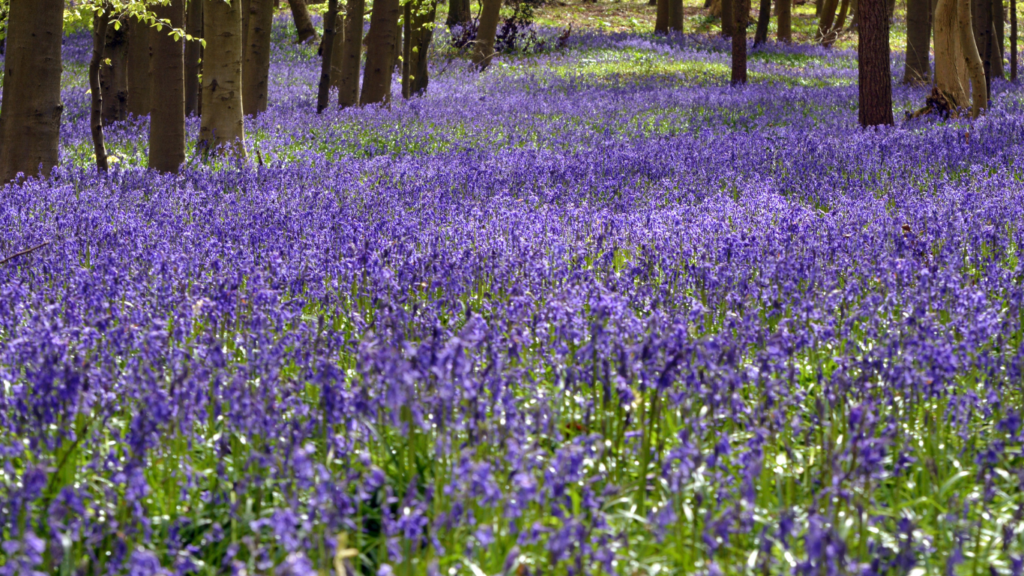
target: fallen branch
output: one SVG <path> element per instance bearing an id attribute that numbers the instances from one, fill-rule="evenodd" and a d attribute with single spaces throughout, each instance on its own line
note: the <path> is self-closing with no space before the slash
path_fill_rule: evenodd
<path id="1" fill-rule="evenodd" d="M 23 250 L 5 258 L 0 261 L 0 266 L 4 265 L 8 262 L 20 256 L 26 255 L 46 246 L 50 244 L 50 240 L 42 243 L 27 249 Z"/>

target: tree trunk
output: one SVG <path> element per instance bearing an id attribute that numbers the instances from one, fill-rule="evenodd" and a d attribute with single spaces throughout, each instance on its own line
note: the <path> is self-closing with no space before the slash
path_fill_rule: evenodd
<path id="1" fill-rule="evenodd" d="M 760 0 L 759 11 L 753 46 L 757 46 L 766 42 L 771 13 L 771 0 Z"/>
<path id="2" fill-rule="evenodd" d="M 500 16 L 501 0 L 482 0 L 483 4 L 472 62 L 482 71 L 488 67 L 494 54 L 495 39 Z"/>
<path id="3" fill-rule="evenodd" d="M 655 31 L 656 34 L 667 34 L 669 26 L 669 4 L 670 0 L 657 0 L 656 8 Z"/>
<path id="4" fill-rule="evenodd" d="M 1017 13 L 1016 0 L 1010 0 L 1011 28 L 1011 54 L 1010 58 L 1011 64 L 1011 74 L 1010 81 L 1017 81 L 1018 61 L 1017 32 Z"/>
<path id="5" fill-rule="evenodd" d="M 988 110 L 988 92 L 983 63 L 974 39 L 971 11 L 971 0 L 957 0 L 960 38 L 964 64 L 971 82 L 972 100 L 972 117 L 977 118 L 982 110 Z"/>
<path id="6" fill-rule="evenodd" d="M 721 30 L 722 36 L 727 37 L 732 36 L 735 23 L 734 8 L 734 0 L 721 0 Z"/>
<path id="7" fill-rule="evenodd" d="M 324 33 L 321 52 L 322 59 L 317 101 L 317 114 L 321 113 L 329 106 L 329 93 L 331 85 L 332 59 L 335 43 L 335 30 L 338 15 L 337 0 L 329 0 L 327 12 L 324 18 Z"/>
<path id="8" fill-rule="evenodd" d="M 102 118 L 104 125 L 117 121 L 124 121 L 127 117 L 128 88 L 127 79 L 128 37 L 127 19 L 121 19 L 118 27 L 111 22 L 107 27 L 104 50 L 104 60 L 109 60 L 109 64 L 103 63 L 100 68 L 99 77 L 102 99 Z"/>
<path id="9" fill-rule="evenodd" d="M 931 0 L 908 0 L 907 7 L 907 39 L 906 58 L 903 83 L 918 86 L 927 85 L 930 81 L 930 56 L 932 8 Z"/>
<path id="10" fill-rule="evenodd" d="M 204 0 L 189 0 L 186 27 L 186 32 L 197 39 L 186 43 L 184 59 L 185 64 L 185 107 L 186 115 L 200 115 L 201 92 L 200 77 L 202 67 L 201 62 L 203 51 L 202 44 L 199 40 L 203 35 L 202 25 Z"/>
<path id="11" fill-rule="evenodd" d="M 49 174 L 58 161 L 59 128 L 63 108 L 60 97 L 62 31 L 65 0 L 11 0 L 8 21 L 8 31 L 0 113 L 0 183 L 11 182 L 20 172 L 29 177 Z"/>
<path id="12" fill-rule="evenodd" d="M 429 83 L 429 74 L 427 56 L 432 37 L 437 4 L 436 0 L 415 0 L 409 4 L 409 24 L 406 29 L 406 35 L 408 39 L 405 43 L 405 52 L 403 62 L 403 96 L 407 98 L 421 94 L 425 92 Z"/>
<path id="13" fill-rule="evenodd" d="M 370 28 L 367 39 L 367 55 L 360 104 L 388 103 L 391 95 L 391 83 L 394 66 L 394 56 L 396 40 L 396 29 L 399 18 L 400 8 L 398 0 L 376 0 L 372 11 Z"/>
<path id="14" fill-rule="evenodd" d="M 670 30 L 678 32 L 683 32 L 684 12 L 684 8 L 682 0 L 668 0 L 669 16 L 669 22 L 668 26 Z"/>
<path id="15" fill-rule="evenodd" d="M 449 8 L 448 15 L 446 19 L 446 25 L 450 28 L 454 26 L 466 26 L 472 19 L 469 0 L 449 0 Z"/>
<path id="16" fill-rule="evenodd" d="M 959 0 L 938 0 L 935 11 L 935 88 L 945 101 L 953 114 L 957 109 L 969 106 L 969 99 L 966 92 L 967 83 L 965 63 L 961 55 L 962 51 L 960 39 L 959 21 L 957 16 Z"/>
<path id="17" fill-rule="evenodd" d="M 971 19 L 974 39 L 982 62 L 982 67 L 985 77 L 987 96 L 991 97 L 991 80 L 992 76 L 991 69 L 993 40 L 991 0 L 974 0 L 970 1 L 971 9 Z"/>
<path id="18" fill-rule="evenodd" d="M 271 43 L 271 29 L 273 21 L 273 9 L 272 0 L 249 0 L 249 31 L 246 36 L 248 43 L 245 49 L 245 62 L 243 66 L 243 109 L 246 114 L 256 115 L 266 111 L 268 102 L 268 91 Z"/>
<path id="19" fill-rule="evenodd" d="M 245 54 L 249 46 L 249 40 L 248 36 L 249 32 L 251 11 L 251 4 L 254 2 L 258 2 L 261 0 L 231 0 L 232 2 L 237 1 L 241 1 L 242 21 L 242 35 L 243 57 L 243 73 L 244 75 L 245 61 Z"/>
<path id="20" fill-rule="evenodd" d="M 779 42 L 792 43 L 792 0 L 777 0 L 777 39 Z"/>
<path id="21" fill-rule="evenodd" d="M 413 14 L 418 10 L 420 1 L 418 0 L 409 0 L 403 6 L 404 14 L 403 18 L 404 32 L 402 45 L 401 74 L 401 82 L 403 98 L 408 99 L 411 95 L 411 87 L 410 82 L 412 77 L 411 66 L 412 43 L 414 42 L 413 35 L 414 24 L 413 21 Z"/>
<path id="22" fill-rule="evenodd" d="M 297 36 L 297 43 L 304 43 L 316 38 L 317 34 L 308 11 L 305 0 L 288 0 L 296 28 Z"/>
<path id="23" fill-rule="evenodd" d="M 152 30 L 146 22 L 133 19 L 129 22 L 129 49 L 127 68 L 128 98 L 127 111 L 137 117 L 149 114 L 151 107 L 151 88 L 152 80 L 150 76 L 151 42 Z"/>
<path id="24" fill-rule="evenodd" d="M 100 84 L 100 71 L 103 60 L 110 14 L 109 7 L 104 7 L 102 14 L 96 13 L 93 18 L 93 51 L 91 57 L 89 69 L 89 80 L 91 100 L 90 127 L 94 148 L 97 170 L 101 172 L 106 172 L 108 167 L 103 134 L 103 96 Z"/>
<path id="25" fill-rule="evenodd" d="M 331 61 L 330 87 L 340 89 L 342 85 L 343 68 L 342 65 L 345 46 L 345 16 L 339 12 L 335 21 L 335 36 Z"/>
<path id="26" fill-rule="evenodd" d="M 361 60 L 363 33 L 364 0 L 347 0 L 347 7 L 345 19 L 345 38 L 341 66 L 342 71 L 339 89 L 339 104 L 342 108 L 357 105 L 359 101 L 359 71 Z"/>
<path id="27" fill-rule="evenodd" d="M 1005 79 L 1004 67 L 1005 41 L 1005 11 L 1002 0 L 992 0 L 992 12 L 993 20 L 992 25 L 994 33 L 992 36 L 993 47 L 992 48 L 992 78 Z"/>
<path id="28" fill-rule="evenodd" d="M 162 172 L 177 172 L 185 160 L 185 148 L 184 39 L 175 40 L 165 29 L 155 33 L 152 39 L 151 77 L 153 82 L 151 101 L 149 144 L 149 168 Z M 173 28 L 182 28 L 185 18 L 185 0 L 171 0 L 169 4 L 151 7 L 156 16 L 170 23 Z"/>
<path id="29" fill-rule="evenodd" d="M 207 0 L 204 10 L 204 28 L 207 44 L 203 68 L 202 87 L 202 115 L 198 147 L 203 156 L 218 152 L 221 147 L 227 146 L 230 152 L 245 158 L 243 111 L 241 88 L 242 79 L 241 8 L 239 1 L 229 4 L 221 0 Z"/>
<path id="30" fill-rule="evenodd" d="M 815 37 L 822 45 L 828 45 L 830 36 L 835 20 L 836 12 L 839 2 L 838 0 L 824 0 L 820 15 L 818 27 Z"/>
<path id="31" fill-rule="evenodd" d="M 889 30 L 889 19 L 885 0 L 861 0 L 860 5 L 860 23 L 858 37 L 859 120 L 862 127 L 893 124 L 890 61 Z"/>
<path id="32" fill-rule="evenodd" d="M 728 3 L 733 3 L 734 23 L 732 39 L 732 51 L 731 84 L 735 85 L 747 83 L 747 55 L 746 32 L 746 23 L 749 12 L 749 0 L 724 0 L 723 4 Z"/>
<path id="33" fill-rule="evenodd" d="M 396 25 L 395 29 L 395 50 L 393 56 L 393 71 L 396 70 L 401 74 L 402 66 L 403 44 L 403 20 L 405 19 L 400 17 Z M 401 17 L 402 12 L 402 8 L 400 5 L 399 12 Z"/>

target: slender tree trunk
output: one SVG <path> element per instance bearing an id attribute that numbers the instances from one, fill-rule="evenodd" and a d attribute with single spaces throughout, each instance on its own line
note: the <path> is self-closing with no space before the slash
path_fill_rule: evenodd
<path id="1" fill-rule="evenodd" d="M 419 7 L 419 0 L 408 0 L 403 7 L 404 12 L 403 19 L 404 30 L 402 46 L 401 75 L 401 82 L 403 98 L 408 99 L 411 95 L 411 87 L 410 83 L 412 75 L 411 68 L 411 53 L 413 38 L 413 15 Z"/>
<path id="2" fill-rule="evenodd" d="M 483 4 L 473 57 L 473 61 L 480 70 L 484 70 L 489 65 L 494 54 L 495 39 L 500 16 L 501 0 L 483 0 Z"/>
<path id="3" fill-rule="evenodd" d="M 308 11 L 305 0 L 288 0 L 297 32 L 297 43 L 304 43 L 316 38 L 317 34 Z"/>
<path id="4" fill-rule="evenodd" d="M 148 23 L 133 19 L 129 22 L 128 75 L 128 112 L 136 116 L 141 116 L 149 114 L 151 107 L 151 88 L 152 80 L 150 76 L 151 43 L 152 31 Z"/>
<path id="5" fill-rule="evenodd" d="M 202 44 L 198 39 L 203 37 L 202 25 L 204 0 L 189 0 L 187 15 L 186 31 L 197 39 L 186 43 L 185 52 L 185 105 L 186 115 L 199 115 L 201 101 L 200 97 L 201 89 L 200 85 L 201 63 L 203 51 Z"/>
<path id="6" fill-rule="evenodd" d="M 777 39 L 779 42 L 792 43 L 792 0 L 777 0 Z"/>
<path id="7" fill-rule="evenodd" d="M 339 89 L 339 104 L 342 108 L 357 105 L 359 101 L 359 70 L 362 53 L 364 0 L 347 0 L 347 7 L 345 19 L 345 39 L 341 65 L 342 71 Z"/>
<path id="8" fill-rule="evenodd" d="M 820 15 L 818 28 L 815 37 L 822 45 L 828 45 L 828 39 L 833 27 L 835 20 L 836 12 L 839 2 L 838 0 L 824 0 L 824 2 Z"/>
<path id="9" fill-rule="evenodd" d="M 975 43 L 980 56 L 985 77 L 987 95 L 991 96 L 991 80 L 992 76 L 991 69 L 993 38 L 991 0 L 974 0 L 970 2 L 972 11 L 971 18 Z"/>
<path id="10" fill-rule="evenodd" d="M 105 41 L 104 52 L 104 61 L 109 60 L 109 64 L 104 62 L 100 67 L 99 78 L 102 95 L 102 117 L 104 126 L 116 121 L 124 121 L 127 117 L 128 88 L 127 79 L 128 35 L 127 19 L 120 19 L 120 25 L 116 26 L 112 23 L 108 24 Z"/>
<path id="11" fill-rule="evenodd" d="M 401 74 L 402 66 L 403 44 L 404 33 L 403 35 L 403 26 L 404 18 L 401 17 L 403 11 L 401 5 L 399 9 L 400 18 L 396 25 L 395 38 L 395 50 L 393 56 L 393 71 L 396 70 Z"/>
<path id="12" fill-rule="evenodd" d="M 333 50 L 331 60 L 331 72 L 330 79 L 332 88 L 341 89 L 343 76 L 343 59 L 345 47 L 345 16 L 339 12 L 335 21 L 335 36 Z"/>
<path id="13" fill-rule="evenodd" d="M 963 60 L 971 83 L 972 101 L 972 117 L 977 117 L 982 111 L 988 109 L 988 91 L 986 82 L 984 66 L 975 41 L 973 30 L 971 10 L 971 0 L 957 0 L 960 38 Z"/>
<path id="14" fill-rule="evenodd" d="M 967 84 L 966 69 L 961 47 L 958 13 L 959 0 L 938 0 L 936 7 L 934 32 L 935 38 L 935 88 L 954 113 L 957 109 L 969 106 L 970 102 L 966 92 Z"/>
<path id="15" fill-rule="evenodd" d="M 992 36 L 992 78 L 1005 79 L 1004 67 L 1005 43 L 1005 11 L 1002 0 L 992 0 L 992 13 L 993 19 L 992 26 L 994 32 Z"/>
<path id="16" fill-rule="evenodd" d="M 445 24 L 450 28 L 454 26 L 466 26 L 472 19 L 469 0 L 449 0 L 449 9 Z"/>
<path id="17" fill-rule="evenodd" d="M 667 34 L 669 27 L 669 0 L 657 0 L 656 8 L 655 31 L 656 34 Z"/>
<path id="18" fill-rule="evenodd" d="M 324 33 L 322 45 L 322 54 L 321 73 L 318 87 L 317 114 L 321 113 L 329 106 L 329 94 L 331 83 L 332 60 L 335 43 L 335 28 L 337 24 L 338 9 L 336 0 L 329 0 L 327 13 L 324 19 Z"/>
<path id="19" fill-rule="evenodd" d="M 103 134 L 103 96 L 100 84 L 100 71 L 103 60 L 110 14 L 109 6 L 105 8 L 102 14 L 94 14 L 93 23 L 93 49 L 89 69 L 89 79 L 91 98 L 91 104 L 90 125 L 97 170 L 101 172 L 107 171 L 108 167 Z"/>
<path id="20" fill-rule="evenodd" d="M 731 84 L 735 85 L 747 83 L 747 57 L 746 24 L 749 12 L 749 0 L 722 0 L 726 3 L 733 3 L 734 23 L 732 39 L 732 51 Z"/>
<path id="21" fill-rule="evenodd" d="M 861 18 L 858 36 L 859 100 L 859 120 L 862 127 L 893 124 L 890 61 L 889 30 L 889 20 L 885 0 L 862 0 L 860 4 Z"/>
<path id="22" fill-rule="evenodd" d="M 390 100 L 396 38 L 396 28 L 399 20 L 400 8 L 398 0 L 376 0 L 372 11 L 370 28 L 367 39 L 367 55 L 360 103 L 364 105 L 368 104 L 385 103 Z"/>
<path id="23" fill-rule="evenodd" d="M 155 33 L 152 39 L 153 52 L 151 74 L 153 85 L 151 101 L 149 144 L 149 168 L 162 172 L 177 172 L 185 160 L 184 38 L 176 40 L 164 29 Z M 185 17 L 185 0 L 171 0 L 168 5 L 153 6 L 154 13 L 175 28 L 183 28 Z"/>
<path id="24" fill-rule="evenodd" d="M 733 35 L 733 30 L 735 25 L 734 4 L 734 0 L 721 0 L 721 32 L 724 37 L 729 37 Z"/>
<path id="25" fill-rule="evenodd" d="M 59 128 L 63 108 L 60 98 L 62 32 L 64 8 L 64 0 L 11 0 L 8 21 L 8 31 L 0 113 L 0 183 L 11 182 L 20 172 L 29 177 L 49 174 L 58 161 Z"/>
<path id="26" fill-rule="evenodd" d="M 243 110 L 248 114 L 256 115 L 266 111 L 268 102 L 268 93 L 271 41 L 271 29 L 273 21 L 273 9 L 272 0 L 249 0 L 249 31 L 246 37 L 248 43 L 245 49 L 245 62 L 243 66 Z"/>
<path id="27" fill-rule="evenodd" d="M 1011 28 L 1011 53 L 1010 57 L 1011 65 L 1011 81 L 1017 81 L 1018 63 L 1017 29 L 1017 11 L 1016 0 L 1010 0 Z"/>
<path id="28" fill-rule="evenodd" d="M 669 0 L 668 4 L 669 10 L 669 29 L 678 32 L 683 32 L 684 12 L 684 8 L 682 0 Z"/>
<path id="29" fill-rule="evenodd" d="M 772 0 L 760 0 L 759 7 L 759 11 L 754 40 L 754 47 L 763 44 L 767 41 L 768 31 L 771 13 Z"/>
<path id="30" fill-rule="evenodd" d="M 242 91 L 241 87 L 242 81 L 241 6 L 239 2 L 229 4 L 221 0 L 207 0 L 204 10 L 204 28 L 207 44 L 203 66 L 202 89 L 202 115 L 198 147 L 204 156 L 227 145 L 233 154 L 245 158 Z"/>
<path id="31" fill-rule="evenodd" d="M 908 0 L 907 7 L 907 39 L 906 58 L 903 83 L 918 86 L 925 85 L 930 82 L 930 56 L 932 8 L 931 0 Z"/>
<path id="32" fill-rule="evenodd" d="M 428 52 L 432 37 L 437 4 L 436 0 L 415 0 L 406 6 L 410 8 L 407 13 L 406 40 L 404 48 L 403 69 L 403 97 L 408 98 L 422 94 L 427 88 L 429 81 L 429 73 L 427 59 Z"/>

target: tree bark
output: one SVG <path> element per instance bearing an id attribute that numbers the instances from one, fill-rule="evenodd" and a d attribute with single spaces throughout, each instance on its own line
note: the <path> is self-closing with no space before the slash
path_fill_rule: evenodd
<path id="1" fill-rule="evenodd" d="M 152 31 L 148 23 L 134 19 L 129 22 L 128 73 L 127 77 L 128 89 L 128 102 L 127 109 L 130 114 L 137 116 L 141 116 L 149 114 L 151 107 L 151 88 L 152 80 L 150 76 L 151 43 Z"/>
<path id="2" fill-rule="evenodd" d="M 202 67 L 201 63 L 203 51 L 202 44 L 199 40 L 203 35 L 202 25 L 204 0 L 190 0 L 187 10 L 186 32 L 197 39 L 186 43 L 185 52 L 185 107 L 186 115 L 200 115 L 201 92 L 200 77 Z"/>
<path id="3" fill-rule="evenodd" d="M 11 182 L 20 172 L 29 177 L 48 174 L 57 165 L 60 121 L 63 109 L 60 97 L 60 85 L 62 66 L 62 35 L 64 0 L 11 0 L 8 21 L 8 31 L 0 113 L 0 183 Z"/>
<path id="4" fill-rule="evenodd" d="M 971 8 L 971 18 L 974 40 L 980 56 L 985 78 L 987 96 L 991 97 L 992 59 L 993 40 L 991 0 L 973 0 L 970 2 Z"/>
<path id="5" fill-rule="evenodd" d="M 669 16 L 669 29 L 678 32 L 683 32 L 684 12 L 684 8 L 682 0 L 668 0 Z"/>
<path id="6" fill-rule="evenodd" d="M 177 172 L 185 160 L 185 147 L 184 38 L 176 40 L 165 29 L 156 31 L 151 42 L 153 52 L 151 74 L 153 85 L 151 100 L 149 143 L 149 168 L 162 172 Z M 173 28 L 182 28 L 185 20 L 185 0 L 170 0 L 170 4 L 153 6 L 152 10 L 159 18 L 168 21 Z"/>
<path id="7" fill-rule="evenodd" d="M 308 11 L 305 0 L 288 0 L 291 11 L 296 28 L 297 36 L 297 43 L 304 43 L 316 38 L 317 34 Z"/>
<path id="8" fill-rule="evenodd" d="M 932 5 L 931 0 L 907 0 L 907 39 L 906 58 L 903 83 L 918 86 L 927 85 L 930 81 L 930 53 L 932 18 Z"/>
<path id="9" fill-rule="evenodd" d="M 965 63 L 962 57 L 958 13 L 959 0 L 938 0 L 935 11 L 935 88 L 954 113 L 957 109 L 969 106 L 970 102 L 966 92 L 967 80 Z"/>
<path id="10" fill-rule="evenodd" d="M 109 64 L 103 63 L 100 68 L 99 79 L 102 96 L 102 118 L 104 125 L 117 121 L 124 121 L 127 117 L 128 88 L 127 79 L 128 35 L 127 19 L 122 19 L 117 27 L 114 22 L 108 23 L 104 49 L 104 60 L 109 60 Z"/>
<path id="11" fill-rule="evenodd" d="M 988 92 L 983 63 L 974 39 L 971 11 L 971 0 L 957 0 L 960 38 L 963 60 L 971 83 L 972 101 L 972 117 L 977 118 L 982 111 L 988 109 Z"/>
<path id="12" fill-rule="evenodd" d="M 832 31 L 839 2 L 838 0 L 825 0 L 821 9 L 818 27 L 816 34 L 816 40 L 826 47 L 829 43 L 829 37 Z"/>
<path id="13" fill-rule="evenodd" d="M 89 69 L 89 79 L 91 99 L 90 126 L 93 143 L 97 169 L 100 172 L 106 172 L 108 167 L 103 134 L 103 95 L 100 84 L 100 71 L 103 60 L 110 15 L 109 7 L 104 7 L 103 12 L 94 14 L 93 21 L 93 51 L 91 57 Z"/>
<path id="14" fill-rule="evenodd" d="M 485 70 L 490 63 L 494 55 L 495 38 L 500 17 L 501 0 L 483 0 L 483 4 L 473 57 L 473 61 L 479 70 Z"/>
<path id="15" fill-rule="evenodd" d="M 759 7 L 759 11 L 756 29 L 754 39 L 754 47 L 763 44 L 767 41 L 768 31 L 771 13 L 772 0 L 760 0 Z"/>
<path id="16" fill-rule="evenodd" d="M 242 35 L 243 57 L 243 75 L 244 73 L 245 63 L 244 61 L 246 52 L 249 46 L 249 39 L 248 37 L 250 24 L 249 24 L 251 13 L 251 5 L 254 1 L 258 2 L 261 0 L 231 0 L 232 2 L 237 1 L 241 1 L 242 21 Z"/>
<path id="17" fill-rule="evenodd" d="M 335 43 L 335 28 L 337 24 L 337 17 L 338 13 L 337 0 L 329 0 L 327 13 L 324 18 L 324 33 L 321 52 L 322 61 L 321 66 L 321 73 L 318 87 L 317 108 L 317 114 L 321 113 L 329 106 L 329 93 L 331 85 L 332 59 Z"/>
<path id="18" fill-rule="evenodd" d="M 1002 0 L 992 0 L 992 23 L 993 31 L 992 40 L 993 44 L 992 49 L 992 62 L 991 69 L 993 78 L 1005 79 L 1004 66 L 1003 58 L 1005 53 L 1005 11 Z"/>
<path id="19" fill-rule="evenodd" d="M 341 66 L 341 78 L 339 84 L 339 104 L 341 108 L 357 105 L 359 101 L 359 69 L 361 61 L 362 51 L 364 7 L 364 0 L 347 0 L 347 7 L 345 19 L 345 38 Z"/>
<path id="20" fill-rule="evenodd" d="M 893 124 L 890 61 L 889 28 L 889 19 L 885 0 L 861 0 L 860 5 L 860 23 L 858 35 L 859 120 L 862 127 Z"/>
<path id="21" fill-rule="evenodd" d="M 735 24 L 734 7 L 734 0 L 721 0 L 721 30 L 722 36 L 727 37 L 732 36 Z"/>
<path id="22" fill-rule="evenodd" d="M 1010 81 L 1017 81 L 1018 63 L 1017 29 L 1017 13 L 1016 0 L 1010 0 L 1011 28 L 1011 53 L 1010 58 L 1011 74 Z"/>
<path id="23" fill-rule="evenodd" d="M 367 40 L 367 53 L 362 92 L 359 100 L 362 105 L 389 102 L 391 95 L 391 83 L 394 66 L 394 57 L 396 41 L 396 29 L 399 18 L 400 8 L 398 0 L 376 0 L 371 17 L 371 22 Z"/>
<path id="24" fill-rule="evenodd" d="M 331 87 L 340 89 L 342 85 L 342 81 L 343 71 L 342 66 L 345 47 L 345 16 L 339 12 L 335 21 L 335 36 L 331 61 L 331 73 L 330 77 Z"/>
<path id="25" fill-rule="evenodd" d="M 268 93 L 271 41 L 271 29 L 273 21 L 273 9 L 272 0 L 249 0 L 249 31 L 246 36 L 248 43 L 245 49 L 245 62 L 243 66 L 243 110 L 248 114 L 256 115 L 266 111 L 268 103 Z"/>
<path id="26" fill-rule="evenodd" d="M 403 96 L 407 98 L 424 93 L 429 83 L 429 74 L 427 56 L 433 33 L 433 24 L 436 17 L 437 0 L 415 0 L 409 4 L 409 25 L 407 29 L 407 38 L 403 63 Z"/>
<path id="27" fill-rule="evenodd" d="M 731 84 L 735 85 L 747 83 L 747 56 L 746 33 L 746 23 L 749 12 L 749 0 L 723 0 L 723 4 L 728 3 L 733 3 L 734 22 L 732 40 L 732 51 Z"/>
<path id="28" fill-rule="evenodd" d="M 777 0 L 777 39 L 779 42 L 792 43 L 792 0 Z"/>
<path id="29" fill-rule="evenodd" d="M 449 0 L 449 8 L 448 15 L 446 19 L 446 25 L 450 28 L 454 26 L 466 26 L 472 19 L 469 0 Z"/>
<path id="30" fill-rule="evenodd" d="M 222 0 L 207 0 L 204 10 L 204 29 L 207 41 L 202 78 L 202 116 L 198 146 L 203 155 L 220 152 L 223 146 L 229 152 L 243 158 L 245 154 L 242 92 L 241 88 L 242 80 L 241 7 L 239 2 L 226 3 Z"/>
<path id="31" fill-rule="evenodd" d="M 667 34 L 669 27 L 669 4 L 670 0 L 657 0 L 656 7 L 655 32 L 657 34 Z"/>

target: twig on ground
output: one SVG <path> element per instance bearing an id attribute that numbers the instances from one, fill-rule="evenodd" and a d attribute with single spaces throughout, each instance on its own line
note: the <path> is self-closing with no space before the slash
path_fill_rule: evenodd
<path id="1" fill-rule="evenodd" d="M 7 257 L 0 260 L 0 266 L 4 265 L 10 261 L 20 256 L 26 255 L 46 246 L 50 244 L 50 241 L 47 241 L 37 245 L 13 254 Z"/>

